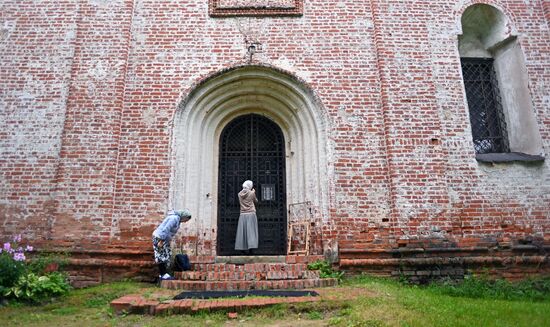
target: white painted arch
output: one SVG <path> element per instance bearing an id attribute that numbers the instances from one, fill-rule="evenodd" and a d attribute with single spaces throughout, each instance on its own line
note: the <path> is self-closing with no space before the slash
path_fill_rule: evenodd
<path id="1" fill-rule="evenodd" d="M 329 172 L 330 168 L 329 157 L 328 118 L 320 102 L 306 85 L 288 73 L 269 67 L 255 65 L 235 67 L 207 79 L 198 85 L 178 107 L 174 117 L 172 147 L 172 173 L 169 203 L 170 208 L 188 207 L 192 211 L 194 218 L 192 224 L 184 229 L 184 234 L 196 235 L 211 246 L 198 249 L 199 254 L 215 254 L 217 227 L 218 170 L 219 142 L 223 128 L 236 117 L 253 113 L 265 116 L 275 122 L 282 130 L 285 140 L 287 204 L 310 201 L 325 221 L 328 216 Z"/>

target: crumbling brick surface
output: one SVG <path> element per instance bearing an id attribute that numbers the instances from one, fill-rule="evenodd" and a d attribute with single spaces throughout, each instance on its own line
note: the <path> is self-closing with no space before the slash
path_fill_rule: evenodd
<path id="1" fill-rule="evenodd" d="M 314 92 L 328 116 L 328 167 L 320 167 L 328 178 L 329 206 L 321 232 L 313 242 L 339 244 L 332 249 L 389 249 L 407 247 L 482 247 L 496 249 L 525 244 L 542 248 L 550 243 L 550 174 L 547 161 L 540 164 L 481 164 L 475 158 L 457 47 L 461 13 L 471 4 L 486 3 L 497 7 L 511 20 L 524 54 L 533 106 L 545 154 L 550 151 L 550 50 L 548 1 L 362 1 L 303 1 L 303 15 L 292 17 L 209 17 L 209 1 L 131 1 L 127 0 L 45 1 L 37 2 L 6 0 L 0 9 L 0 236 L 19 234 L 43 247 L 79 248 L 139 250 L 149 255 L 151 232 L 170 205 L 172 120 L 179 107 L 206 78 L 233 67 L 251 64 L 272 68 L 294 77 Z M 215 217 L 196 217 L 199 222 L 182 232 L 177 240 L 198 255 L 215 255 L 215 231 L 201 229 L 200 220 L 215 221 Z M 250 43 L 261 44 L 261 51 L 249 54 Z M 216 195 L 217 189 L 204 191 Z"/>

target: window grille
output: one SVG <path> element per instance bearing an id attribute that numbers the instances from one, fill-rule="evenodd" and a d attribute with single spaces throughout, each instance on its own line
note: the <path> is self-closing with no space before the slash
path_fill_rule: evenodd
<path id="1" fill-rule="evenodd" d="M 461 58 L 462 69 L 471 122 L 474 146 L 476 153 L 480 154 L 487 153 L 498 153 L 509 152 L 509 146 L 507 136 L 506 124 L 502 108 L 497 79 L 493 66 L 493 59 L 489 58 Z"/>

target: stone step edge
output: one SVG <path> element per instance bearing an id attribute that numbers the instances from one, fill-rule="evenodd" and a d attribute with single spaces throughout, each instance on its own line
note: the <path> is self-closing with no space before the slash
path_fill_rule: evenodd
<path id="1" fill-rule="evenodd" d="M 234 299 L 212 299 L 208 300 L 196 299 L 174 300 L 161 302 L 154 300 L 149 300 L 144 298 L 140 295 L 132 294 L 114 300 L 109 304 L 116 314 L 128 313 L 156 315 L 167 314 L 177 314 L 192 313 L 200 311 L 205 311 L 226 310 L 237 311 L 268 306 L 283 303 L 297 303 L 316 302 L 321 300 L 321 296 L 311 297 L 313 296 L 299 297 L 268 297 L 264 298 L 258 297 L 254 298 Z"/>
<path id="2" fill-rule="evenodd" d="M 399 258 L 367 259 L 341 259 L 339 263 L 340 267 L 367 266 L 398 266 L 407 265 L 411 266 L 432 265 L 483 265 L 498 264 L 503 265 L 510 264 L 535 264 L 539 265 L 547 263 L 548 256 L 511 256 L 507 257 L 487 256 L 468 256 L 466 257 L 443 257 L 421 258 Z"/>
<path id="3" fill-rule="evenodd" d="M 242 264 L 220 263 L 191 263 L 191 271 L 214 272 L 245 272 L 268 271 L 300 271 L 307 270 L 307 264 L 303 263 L 250 263 Z"/>
<path id="4" fill-rule="evenodd" d="M 214 272 L 192 271 L 174 272 L 174 277 L 178 280 L 205 281 L 243 281 L 278 280 L 288 280 L 311 279 L 316 279 L 320 278 L 320 271 L 305 270 L 303 271 L 279 271 L 257 272 L 232 272 L 228 271 Z"/>
<path id="5" fill-rule="evenodd" d="M 288 264 L 303 263 L 308 264 L 320 260 L 324 260 L 324 255 L 292 255 L 286 255 L 284 262 Z M 209 264 L 222 263 L 220 264 L 227 263 L 231 263 L 231 260 L 226 260 L 223 262 L 218 262 L 220 261 L 217 256 L 203 256 L 189 255 L 189 260 L 190 258 L 191 263 L 200 263 Z"/>
<path id="6" fill-rule="evenodd" d="M 336 286 L 338 282 L 337 279 L 331 278 L 307 279 L 283 280 L 271 280 L 249 281 L 203 281 L 181 280 L 163 280 L 160 287 L 169 289 L 178 290 L 211 291 L 209 290 L 227 290 L 276 289 L 299 289 L 319 287 L 323 287 Z"/>

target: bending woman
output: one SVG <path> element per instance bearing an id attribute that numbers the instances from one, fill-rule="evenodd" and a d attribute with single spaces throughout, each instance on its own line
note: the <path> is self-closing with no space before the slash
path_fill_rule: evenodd
<path id="1" fill-rule="evenodd" d="M 176 234 L 179 229 L 182 222 L 185 223 L 191 219 L 191 213 L 187 208 L 182 210 L 174 211 L 169 211 L 167 215 L 160 225 L 154 230 L 152 237 L 155 261 L 159 268 L 159 280 L 165 280 L 174 279 L 166 272 L 171 259 L 171 254 L 170 241 Z"/>

